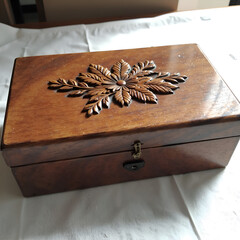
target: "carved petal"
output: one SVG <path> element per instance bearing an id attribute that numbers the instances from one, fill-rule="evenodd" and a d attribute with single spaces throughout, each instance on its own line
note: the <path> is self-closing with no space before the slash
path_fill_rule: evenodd
<path id="1" fill-rule="evenodd" d="M 149 60 L 145 61 L 144 63 L 140 62 L 139 65 L 140 66 L 142 70 L 152 70 L 156 68 L 156 66 L 154 62 L 155 61 L 147 61 Z"/>
<path id="2" fill-rule="evenodd" d="M 74 86 L 78 86 L 78 82 L 72 79 L 69 79 L 67 82 L 68 84 Z"/>
<path id="3" fill-rule="evenodd" d="M 78 87 L 78 85 L 77 81 L 70 79 L 71 80 L 66 80 L 62 78 L 58 78 L 60 79 L 53 81 L 49 81 L 49 83 L 48 84 L 50 89 L 59 89 L 56 91 L 68 91 L 72 90 L 77 87 Z"/>
<path id="4" fill-rule="evenodd" d="M 141 77 L 147 76 L 150 77 L 155 78 L 160 75 L 158 74 L 160 73 L 151 71 L 145 70 L 143 71 L 141 71 L 134 76 Z"/>
<path id="5" fill-rule="evenodd" d="M 166 77 L 170 76 L 170 73 L 168 72 L 161 72 L 161 74 L 159 74 L 159 77 Z"/>
<path id="6" fill-rule="evenodd" d="M 67 85 L 65 84 L 67 84 L 67 80 L 63 79 L 64 78 L 59 78 L 57 81 L 61 84 Z"/>
<path id="7" fill-rule="evenodd" d="M 62 86 L 58 84 L 48 83 L 49 84 L 48 88 L 51 89 L 57 89 L 61 87 Z"/>
<path id="8" fill-rule="evenodd" d="M 128 78 L 128 73 L 130 72 L 131 68 L 131 66 L 126 62 L 122 59 L 121 60 L 113 65 L 111 70 L 112 72 L 112 76 L 116 81 L 121 79 L 124 80 Z"/>
<path id="9" fill-rule="evenodd" d="M 73 86 L 62 86 L 56 91 L 61 92 L 63 92 L 73 90 Z"/>
<path id="10" fill-rule="evenodd" d="M 141 101 L 145 102 L 147 101 L 157 103 L 157 98 L 155 94 L 145 88 L 137 88 L 133 89 L 128 89 L 130 90 L 129 92 L 131 96 Z"/>
<path id="11" fill-rule="evenodd" d="M 103 66 L 100 65 L 90 64 L 88 70 L 91 73 L 93 73 L 100 77 L 104 79 L 112 79 L 111 77 L 111 73 L 108 69 L 103 67 Z"/>
<path id="12" fill-rule="evenodd" d="M 90 96 L 99 95 L 107 93 L 108 90 L 106 88 L 99 86 L 100 87 L 96 87 L 89 91 L 86 95 L 86 96 Z"/>
<path id="13" fill-rule="evenodd" d="M 136 76 L 140 75 L 143 76 L 150 74 L 152 71 L 150 70 L 154 70 L 156 67 L 155 63 L 153 62 L 155 61 L 148 61 L 148 60 L 144 62 L 139 62 L 139 63 L 134 65 L 130 73 L 129 74 L 129 78 L 133 78 L 131 77 Z"/>
<path id="14" fill-rule="evenodd" d="M 78 82 L 78 86 L 81 87 L 89 87 L 87 83 L 83 82 Z"/>
<path id="15" fill-rule="evenodd" d="M 128 86 L 128 84 L 136 84 L 140 81 L 139 80 L 137 77 L 135 78 L 136 77 L 132 78 L 126 81 Z"/>
<path id="16" fill-rule="evenodd" d="M 83 95 L 87 90 L 77 90 L 75 91 L 74 91 L 67 95 L 69 97 L 78 97 Z"/>
<path id="17" fill-rule="evenodd" d="M 95 74 L 89 73 L 80 73 L 79 77 L 76 77 L 80 80 L 84 81 L 84 82 L 96 85 L 101 85 L 103 80 L 102 78 Z"/>
<path id="18" fill-rule="evenodd" d="M 120 89 L 120 86 L 119 86 L 115 84 L 116 85 L 109 85 L 105 86 L 108 90 L 112 90 L 110 91 L 114 92 Z"/>
<path id="19" fill-rule="evenodd" d="M 156 92 L 161 93 L 173 93 L 173 90 L 170 88 L 162 86 L 154 85 L 148 85 L 148 89 L 150 89 Z"/>
<path id="20" fill-rule="evenodd" d="M 78 82 L 75 80 L 71 79 L 67 80 L 63 79 L 60 78 L 60 79 L 53 81 L 49 81 L 49 83 L 48 84 L 50 89 L 58 89 L 58 91 L 67 91 L 77 89 L 83 88 L 87 89 L 87 88 L 91 89 L 91 87 L 89 87 L 87 83 L 82 82 Z"/>
<path id="21" fill-rule="evenodd" d="M 107 106 L 105 107 L 109 107 L 111 102 L 109 96 L 110 95 L 102 95 L 100 96 L 93 96 L 85 106 L 83 110 L 83 111 L 87 111 L 87 115 L 90 116 L 94 113 L 98 113 L 97 114 L 102 110 L 102 105 Z M 92 98 L 95 98 L 95 101 L 93 102 L 91 102 Z"/>
<path id="22" fill-rule="evenodd" d="M 165 81 L 173 83 L 177 83 L 176 84 L 180 82 L 185 82 L 187 80 L 187 76 L 183 75 L 181 77 L 180 73 L 175 73 L 171 75 L 170 74 L 169 72 L 168 75 L 162 76 L 164 75 L 161 75 L 157 78 L 160 78 Z"/>
<path id="23" fill-rule="evenodd" d="M 151 81 L 145 83 L 145 86 L 152 85 L 154 85 L 166 87 L 170 88 L 174 90 L 180 87 L 177 87 L 179 86 L 173 84 L 169 82 L 165 82 L 164 80 L 159 79 L 155 79 Z"/>
<path id="24" fill-rule="evenodd" d="M 139 81 L 138 79 L 139 83 L 143 83 L 142 84 L 147 82 L 153 79 L 151 78 L 153 77 L 141 77 L 140 79 L 139 77 Z"/>
<path id="25" fill-rule="evenodd" d="M 110 106 L 111 102 L 109 96 L 105 96 L 107 97 L 104 97 L 102 101 L 103 105 L 107 107 L 108 109 Z"/>
<path id="26" fill-rule="evenodd" d="M 83 110 L 83 111 L 87 111 L 87 113 L 89 116 L 93 114 L 93 113 L 97 113 L 98 114 L 101 110 L 100 108 L 99 110 L 98 103 L 99 102 L 92 102 L 94 103 L 89 103 L 86 105 L 85 106 Z"/>
<path id="27" fill-rule="evenodd" d="M 114 97 L 118 103 L 119 102 L 123 107 L 124 103 L 127 105 L 129 105 L 131 101 L 131 95 L 126 91 L 122 88 L 120 88 L 119 91 L 116 92 L 114 96 Z"/>

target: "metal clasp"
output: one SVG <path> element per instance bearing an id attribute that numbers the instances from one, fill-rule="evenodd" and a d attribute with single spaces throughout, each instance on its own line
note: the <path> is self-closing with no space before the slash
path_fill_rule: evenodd
<path id="1" fill-rule="evenodd" d="M 145 163 L 143 159 L 141 159 L 142 152 L 141 149 L 141 145 L 142 145 L 140 141 L 136 141 L 133 146 L 134 148 L 134 153 L 133 151 L 132 156 L 134 160 L 128 161 L 123 163 L 123 167 L 128 170 L 131 171 L 135 171 L 139 169 L 144 167 L 145 165 Z"/>
<path id="2" fill-rule="evenodd" d="M 135 142 L 133 146 L 134 146 L 134 153 L 132 155 L 135 160 L 136 158 L 136 160 L 141 158 L 141 153 L 142 155 L 141 148 L 141 142 L 139 141 L 137 142 Z"/>

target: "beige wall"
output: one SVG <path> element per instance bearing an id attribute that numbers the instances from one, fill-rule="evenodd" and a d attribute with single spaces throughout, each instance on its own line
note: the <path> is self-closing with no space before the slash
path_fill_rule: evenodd
<path id="1" fill-rule="evenodd" d="M 190 10 L 201 9 L 214 8 L 221 7 L 225 7 L 229 5 L 230 0 L 179 0 L 178 6 L 177 10 L 179 11 Z"/>
<path id="2" fill-rule="evenodd" d="M 177 9 L 178 0 L 69 0 L 65 1 L 53 0 L 43 0 L 44 4 L 47 21 L 57 21 L 74 20 L 90 18 L 115 17 L 130 17 L 160 13 L 164 11 L 173 11 Z"/>

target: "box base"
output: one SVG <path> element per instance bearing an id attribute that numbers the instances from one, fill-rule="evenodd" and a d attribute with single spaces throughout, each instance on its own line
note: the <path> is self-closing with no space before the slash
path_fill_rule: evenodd
<path id="1" fill-rule="evenodd" d="M 180 174 L 211 169 L 223 167 L 227 165 L 240 137 L 222 138 L 221 139 L 182 144 L 162 147 L 143 149 L 141 158 L 145 165 L 135 170 L 131 170 L 124 168 L 124 164 L 129 161 L 131 164 L 132 158 L 132 152 L 123 152 L 96 156 L 79 158 L 53 162 L 43 163 L 11 168 L 24 196 L 27 197 L 73 190 L 123 182 L 176 174 Z"/>

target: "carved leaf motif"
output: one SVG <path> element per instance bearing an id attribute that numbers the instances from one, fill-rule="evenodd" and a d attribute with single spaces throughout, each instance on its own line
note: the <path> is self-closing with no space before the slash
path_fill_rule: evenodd
<path id="1" fill-rule="evenodd" d="M 112 72 L 111 76 L 117 81 L 121 79 L 124 80 L 128 78 L 128 73 L 130 72 L 131 68 L 131 66 L 126 62 L 122 59 L 121 60 L 113 65 L 111 70 Z"/>
<path id="2" fill-rule="evenodd" d="M 136 87 L 135 89 L 130 89 L 129 92 L 132 97 L 136 99 L 141 101 L 146 102 L 148 101 L 149 102 L 157 103 L 157 98 L 155 94 L 145 88 L 140 88 Z"/>
<path id="3" fill-rule="evenodd" d="M 114 92 L 118 91 L 121 87 L 117 85 L 109 85 L 105 87 L 107 88 L 107 89 L 112 91 L 113 92 Z"/>
<path id="4" fill-rule="evenodd" d="M 70 79 L 67 81 L 68 85 L 74 86 L 78 86 L 78 85 L 77 81 Z"/>
<path id="5" fill-rule="evenodd" d="M 180 73 L 175 73 L 171 75 L 170 73 L 166 73 L 165 75 L 161 75 L 157 78 L 160 78 L 165 81 L 168 82 L 172 83 L 176 84 L 174 83 L 185 82 L 187 80 L 187 76 L 183 75 L 181 77 Z"/>
<path id="6" fill-rule="evenodd" d="M 107 89 L 101 86 L 97 87 L 92 89 L 93 90 L 87 91 L 89 92 L 85 95 L 90 96 L 99 95 L 107 93 Z"/>
<path id="7" fill-rule="evenodd" d="M 146 76 L 154 72 L 151 71 L 154 70 L 156 67 L 155 63 L 152 61 L 146 61 L 144 62 L 139 62 L 139 63 L 134 65 L 130 73 L 129 74 L 129 78 L 132 78 L 134 76 Z"/>
<path id="8" fill-rule="evenodd" d="M 91 102 L 91 99 L 89 101 L 85 106 L 83 110 L 84 111 L 86 111 L 88 116 L 90 116 L 94 113 L 98 114 L 102 109 L 102 105 L 106 106 L 104 107 L 109 107 L 110 103 L 110 100 L 109 95 L 100 95 L 102 96 L 97 96 L 97 99 L 96 96 L 94 100 L 92 100 L 94 102 Z"/>
<path id="9" fill-rule="evenodd" d="M 131 95 L 127 92 L 129 91 L 127 91 L 122 88 L 120 90 L 115 93 L 114 97 L 118 103 L 119 102 L 122 105 L 120 106 L 124 106 L 124 104 L 129 105 L 131 101 Z"/>
<path id="10" fill-rule="evenodd" d="M 49 85 L 48 89 L 57 89 L 57 91 L 68 91 L 76 89 L 80 87 L 90 88 L 89 87 L 86 83 L 79 83 L 75 80 L 69 79 L 70 80 L 66 80 L 61 78 L 57 80 L 49 81 L 48 85 Z"/>
<path id="11" fill-rule="evenodd" d="M 74 87 L 70 86 L 64 86 L 60 87 L 57 91 L 68 91 L 73 90 Z"/>
<path id="12" fill-rule="evenodd" d="M 173 93 L 173 90 L 171 88 L 163 86 L 155 85 L 148 85 L 148 89 L 152 90 L 159 93 Z"/>
<path id="13" fill-rule="evenodd" d="M 103 81 L 103 79 L 97 75 L 96 74 L 88 73 L 80 73 L 79 77 L 76 79 L 78 79 L 90 84 L 101 85 Z"/>
<path id="14" fill-rule="evenodd" d="M 89 87 L 87 83 L 83 82 L 78 82 L 78 86 L 80 87 L 84 87 L 88 88 Z"/>
<path id="15" fill-rule="evenodd" d="M 83 110 L 86 111 L 88 116 L 90 116 L 95 113 L 97 114 L 101 111 L 103 107 L 110 107 L 112 97 L 122 106 L 130 104 L 133 98 L 142 102 L 146 102 L 157 103 L 157 97 L 153 92 L 161 94 L 169 94 L 178 88 L 178 83 L 187 81 L 187 76 L 177 73 L 171 74 L 168 72 L 161 72 L 153 71 L 156 67 L 155 63 L 152 61 L 139 62 L 132 67 L 126 62 L 124 60 L 120 60 L 112 66 L 111 71 L 100 65 L 90 64 L 87 73 L 81 73 L 76 78 L 76 80 L 71 79 L 67 80 L 61 78 L 57 80 L 53 80 L 48 82 L 49 89 L 54 89 L 58 91 L 72 91 L 66 96 L 71 97 L 80 97 L 78 96 L 88 97 L 89 99 Z"/>
<path id="16" fill-rule="evenodd" d="M 78 90 L 74 91 L 68 94 L 67 96 L 70 97 L 77 97 L 82 96 L 85 92 L 86 94 L 86 90 Z"/>
<path id="17" fill-rule="evenodd" d="M 138 85 L 141 84 L 146 84 L 153 79 L 151 78 L 153 77 L 142 77 L 138 79 Z"/>
<path id="18" fill-rule="evenodd" d="M 90 65 L 88 69 L 90 73 L 93 73 L 102 78 L 105 80 L 108 79 L 112 79 L 111 76 L 111 72 L 106 68 L 104 68 L 104 67 L 100 65 L 90 64 Z"/>
<path id="19" fill-rule="evenodd" d="M 102 102 L 105 107 L 109 108 L 110 106 L 111 101 L 110 100 L 109 96 L 107 96 L 103 98 Z"/>

